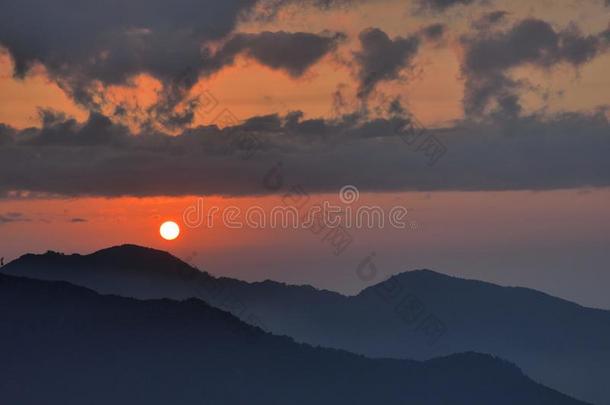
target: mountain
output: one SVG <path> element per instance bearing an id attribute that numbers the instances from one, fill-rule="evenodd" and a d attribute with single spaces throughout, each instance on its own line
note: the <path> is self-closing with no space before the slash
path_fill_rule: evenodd
<path id="1" fill-rule="evenodd" d="M 610 385 L 606 384 L 610 371 L 610 312 L 588 308 L 529 289 L 505 287 L 477 281 L 460 279 L 425 270 L 402 273 L 350 297 L 305 286 L 291 286 L 271 281 L 252 283 L 226 278 L 217 278 L 193 268 L 167 253 L 131 245 L 105 249 L 87 256 L 50 253 L 42 255 L 25 255 L 2 268 L 3 273 L 47 280 L 64 280 L 102 292 L 143 299 L 158 298 L 184 299 L 197 296 L 214 306 L 229 311 L 244 321 L 276 334 L 290 336 L 301 342 L 349 351 L 373 357 L 407 358 L 421 360 L 469 351 L 488 353 L 508 359 L 522 367 L 526 374 L 546 385 L 575 397 L 601 405 L 610 405 Z"/>
<path id="2" fill-rule="evenodd" d="M 191 299 L 179 302 L 165 299 L 144 301 L 116 296 L 103 296 L 87 289 L 62 282 L 54 282 L 0 275 L 0 390 L 3 404 L 33 404 L 186 404 L 232 405 L 243 404 L 396 404 L 415 403 L 420 405 L 469 404 L 577 405 L 582 403 L 532 381 L 514 365 L 488 355 L 468 353 L 421 362 L 404 360 L 370 359 L 338 350 L 317 348 L 297 343 L 286 337 L 273 336 L 199 300 Z"/>

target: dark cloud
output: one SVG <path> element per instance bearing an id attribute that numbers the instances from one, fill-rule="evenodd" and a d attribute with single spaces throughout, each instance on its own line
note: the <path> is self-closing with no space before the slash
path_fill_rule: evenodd
<path id="1" fill-rule="evenodd" d="M 424 27 L 421 31 L 422 36 L 426 39 L 430 41 L 440 41 L 443 37 L 446 31 L 446 25 L 439 23 L 435 23 Z"/>
<path id="2" fill-rule="evenodd" d="M 345 39 L 345 35 L 340 33 L 328 33 L 316 34 L 300 32 L 296 33 L 281 32 L 265 32 L 253 34 L 237 34 L 230 39 L 214 57 L 219 65 L 225 65 L 233 63 L 235 56 L 239 54 L 244 54 L 269 67 L 285 71 L 294 77 L 300 76 L 310 67 L 325 55 L 335 48 L 339 42 Z"/>
<path id="3" fill-rule="evenodd" d="M 90 146 L 99 145 L 106 147 L 111 146 L 122 146 L 128 138 L 129 130 L 125 127 L 113 123 L 109 118 L 98 113 L 92 113 L 87 122 L 83 126 L 71 118 L 65 118 L 65 120 L 60 120 L 56 117 L 43 121 L 43 130 L 32 132 L 31 130 L 24 133 L 21 141 L 25 144 L 38 145 Z"/>
<path id="4" fill-rule="evenodd" d="M 398 79 L 402 70 L 411 67 L 413 60 L 417 53 L 421 42 L 419 36 L 413 35 L 405 38 L 399 37 L 392 39 L 384 32 L 377 28 L 369 28 L 360 33 L 359 38 L 361 45 L 361 50 L 353 54 L 358 67 L 358 78 L 359 82 L 358 97 L 363 99 L 367 98 L 379 82 Z"/>
<path id="5" fill-rule="evenodd" d="M 79 218 L 71 218 L 69 222 L 74 223 L 85 223 L 89 221 L 87 219 Z"/>
<path id="6" fill-rule="evenodd" d="M 17 131 L 12 142 L 0 147 L 0 194 L 8 195 L 11 190 L 27 190 L 34 195 L 44 194 L 120 196 L 216 194 L 239 195 L 268 193 L 261 182 L 268 170 L 280 161 L 290 184 L 305 184 L 310 192 L 336 190 L 346 184 L 354 184 L 364 191 L 435 190 L 484 190 L 549 189 L 610 186 L 610 125 L 606 111 L 588 114 L 565 114 L 552 117 L 522 117 L 503 123 L 461 123 L 452 128 L 430 129 L 424 132 L 446 146 L 447 152 L 435 166 L 429 168 L 427 155 L 411 148 L 401 138 L 410 119 L 397 101 L 388 106 L 392 117 L 372 119 L 352 114 L 336 120 L 306 119 L 298 111 L 284 116 L 271 115 L 249 119 L 239 126 L 220 129 L 214 126 L 205 126 L 187 130 L 176 136 L 156 132 L 133 134 L 95 114 L 86 123 L 54 122 L 43 128 Z"/>
<path id="7" fill-rule="evenodd" d="M 441 12 L 458 5 L 469 5 L 475 3 L 476 0 L 418 0 L 418 4 L 421 10 L 426 11 L 430 11 Z"/>
<path id="8" fill-rule="evenodd" d="M 240 15 L 250 11 L 256 0 L 229 0 L 220 2 L 212 0 L 136 0 L 127 2 L 115 0 L 74 2 L 66 0 L 50 2 L 42 0 L 25 0 L 17 2 L 4 2 L 0 8 L 0 44 L 6 47 L 15 61 L 15 76 L 22 77 L 37 63 L 44 65 L 50 75 L 74 100 L 90 109 L 100 109 L 107 100 L 96 83 L 126 85 L 135 74 L 147 73 L 159 79 L 174 97 L 194 84 L 199 74 L 210 68 L 210 62 L 201 46 L 207 41 L 221 39 L 232 32 Z M 189 67 L 189 77 L 183 73 Z M 166 103 L 170 110 L 175 105 Z"/>
<path id="9" fill-rule="evenodd" d="M 529 65 L 545 69 L 549 69 L 556 65 L 564 63 L 577 67 L 591 60 L 596 56 L 608 48 L 602 34 L 594 35 L 584 35 L 574 26 L 557 32 L 548 22 L 532 18 L 520 21 L 507 30 L 502 31 L 492 30 L 478 30 L 475 34 L 463 37 L 462 41 L 465 48 L 465 55 L 462 68 L 466 81 L 464 102 L 466 115 L 481 115 L 494 101 L 502 114 L 514 116 L 520 113 L 519 93 L 528 83 L 514 81 L 509 75 L 510 69 L 524 65 Z"/>
<path id="10" fill-rule="evenodd" d="M 4 2 L 0 7 L 0 45 L 6 47 L 14 61 L 16 77 L 23 77 L 38 63 L 44 65 L 50 77 L 77 102 L 91 110 L 100 110 L 111 103 L 106 97 L 104 85 L 129 85 L 134 76 L 141 73 L 149 74 L 161 81 L 163 88 L 159 103 L 146 111 L 140 111 L 150 123 L 160 123 L 171 129 L 180 128 L 191 123 L 198 103 L 197 98 L 188 99 L 188 91 L 201 76 L 209 75 L 231 62 L 238 53 L 243 53 L 270 67 L 284 70 L 297 77 L 334 46 L 339 39 L 339 35 L 321 35 L 287 32 L 234 35 L 217 56 L 206 44 L 225 40 L 234 30 L 239 18 L 252 13 L 258 0 L 182 0 L 86 1 L 78 3 L 66 0 L 50 2 L 41 0 L 25 0 L 17 2 Z M 118 114 L 132 113 L 124 106 L 115 106 Z M 331 2 L 317 1 L 316 6 L 331 6 Z"/>
<path id="11" fill-rule="evenodd" d="M 0 146 L 11 143 L 13 141 L 13 137 L 16 131 L 12 128 L 9 126 L 4 124 L 0 124 Z"/>
<path id="12" fill-rule="evenodd" d="M 237 55 L 245 55 L 268 67 L 284 71 L 294 78 L 301 76 L 314 64 L 327 54 L 334 50 L 340 42 L 345 39 L 345 35 L 341 33 L 332 33 L 326 32 L 318 34 L 299 32 L 293 33 L 281 31 L 277 32 L 264 32 L 253 34 L 240 33 L 229 36 L 218 50 L 207 55 L 207 64 L 205 72 L 196 72 L 191 68 L 187 68 L 173 81 L 165 84 L 164 90 L 160 95 L 160 100 L 144 113 L 145 126 L 151 127 L 158 123 L 171 130 L 178 130 L 187 126 L 193 122 L 200 100 L 197 96 L 189 97 L 188 90 L 193 85 L 200 74 L 208 75 L 226 66 L 234 64 Z M 126 110 L 118 112 L 131 117 L 141 115 L 139 111 Z"/>
<path id="13" fill-rule="evenodd" d="M 496 25 L 505 21 L 506 17 L 509 13 L 507 11 L 499 10 L 494 11 L 485 14 L 478 19 L 473 22 L 473 27 L 482 30 L 486 30 L 491 28 Z"/>
<path id="14" fill-rule="evenodd" d="M 9 213 L 0 214 L 0 225 L 3 224 L 15 222 L 30 222 L 31 220 L 25 217 L 23 213 L 17 212 L 7 212 Z"/>
<path id="15" fill-rule="evenodd" d="M 601 39 L 602 38 L 606 45 L 607 47 L 609 43 L 610 45 L 610 25 L 609 23 L 609 28 L 604 31 L 600 34 Z"/>
<path id="16" fill-rule="evenodd" d="M 325 11 L 337 8 L 346 8 L 358 3 L 363 3 L 368 0 L 260 0 L 254 12 L 250 17 L 256 20 L 260 20 L 267 21 L 276 18 L 280 10 L 288 6 L 296 6 L 300 9 L 307 7 L 313 7 Z"/>
<path id="17" fill-rule="evenodd" d="M 145 71 L 161 79 L 175 78 L 186 66 L 203 67 L 200 48 L 203 41 L 222 38 L 232 31 L 239 15 L 255 4 L 254 0 L 229 0 L 221 2 L 209 0 L 196 1 L 190 0 L 136 0 L 128 2 L 113 0 L 103 2 L 85 1 L 78 4 L 68 0 L 51 2 L 40 0 L 26 0 L 18 2 L 3 3 L 0 18 L 0 42 L 7 47 L 16 62 L 16 75 L 23 76 L 36 61 L 44 64 L 53 75 L 70 78 L 74 80 L 94 78 L 106 83 L 123 84 L 133 74 Z"/>

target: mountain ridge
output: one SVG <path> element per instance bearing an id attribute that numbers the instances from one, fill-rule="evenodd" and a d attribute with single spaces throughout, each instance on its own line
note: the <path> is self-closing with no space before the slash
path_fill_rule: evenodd
<path id="1" fill-rule="evenodd" d="M 318 348 L 296 343 L 288 337 L 274 336 L 241 322 L 237 318 L 198 299 L 174 300 L 140 300 L 98 293 L 69 283 L 37 280 L 0 274 L 0 308 L 10 307 L 12 311 L 0 311 L 0 332 L 4 343 L 0 347 L 3 365 L 0 369 L 0 389 L 6 402 L 19 404 L 60 403 L 68 404 L 147 403 L 155 405 L 174 403 L 202 403 L 235 405 L 242 403 L 277 403 L 338 405 L 387 403 L 396 405 L 410 402 L 426 405 L 440 405 L 449 402 L 459 405 L 485 405 L 492 402 L 501 405 L 582 405 L 586 404 L 532 381 L 514 364 L 490 355 L 474 353 L 462 353 L 423 362 L 391 359 L 371 359 L 340 350 Z"/>
<path id="2" fill-rule="evenodd" d="M 27 253 L 13 260 L 4 266 L 8 267 L 12 263 L 33 258 L 45 258 L 51 256 L 67 257 L 94 258 L 118 252 L 122 255 L 128 253 L 135 253 L 139 254 L 149 252 L 162 255 L 161 257 L 174 263 L 178 262 L 186 269 L 193 270 L 217 280 L 234 280 L 252 285 L 262 285 L 269 284 L 282 287 L 308 289 L 318 292 L 341 296 L 346 298 L 353 297 L 363 294 L 366 290 L 393 279 L 405 280 L 421 275 L 435 277 L 435 281 L 444 280 L 462 281 L 504 289 L 511 289 L 523 291 L 530 291 L 545 297 L 575 305 L 586 309 L 603 311 L 610 313 L 610 309 L 591 307 L 532 288 L 519 286 L 501 285 L 491 282 L 464 277 L 452 275 L 426 268 L 408 270 L 397 273 L 378 283 L 366 287 L 354 294 L 349 295 L 339 292 L 306 284 L 292 284 L 267 278 L 259 281 L 246 281 L 225 276 L 215 275 L 190 264 L 166 251 L 140 245 L 127 243 L 97 250 L 91 253 L 85 254 L 74 253 L 68 254 L 52 251 L 40 254 Z"/>
<path id="3" fill-rule="evenodd" d="M 602 405 L 610 405 L 610 389 L 603 376 L 610 375 L 610 311 L 587 307 L 528 288 L 499 286 L 492 283 L 449 276 L 429 270 L 418 270 L 401 273 L 364 289 L 356 295 L 348 296 L 311 287 L 296 286 L 270 281 L 251 283 L 225 277 L 218 278 L 197 269 L 165 252 L 129 245 L 103 250 L 103 254 L 83 256 L 40 255 L 14 261 L 1 268 L 2 273 L 44 279 L 62 279 L 100 292 L 143 299 L 156 298 L 182 299 L 196 297 L 233 314 L 243 321 L 278 335 L 291 336 L 295 341 L 331 348 L 341 349 L 375 358 L 393 358 L 425 360 L 457 353 L 472 351 L 492 354 L 516 363 L 532 378 L 560 391 Z M 427 329 L 421 326 L 424 319 L 433 319 L 440 331 L 432 342 Z M 134 251 L 136 259 L 116 259 L 124 253 Z M 158 255 L 166 259 L 166 265 L 154 259 Z M 138 271 L 134 271 L 130 263 L 138 263 Z"/>

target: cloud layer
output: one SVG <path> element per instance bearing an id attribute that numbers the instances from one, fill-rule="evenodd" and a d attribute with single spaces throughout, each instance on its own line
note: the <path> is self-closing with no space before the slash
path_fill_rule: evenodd
<path id="1" fill-rule="evenodd" d="M 610 125 L 604 111 L 592 114 L 564 114 L 548 119 L 532 116 L 514 120 L 509 124 L 477 124 L 464 122 L 452 128 L 424 131 L 446 147 L 446 154 L 431 168 L 425 151 L 413 149 L 406 140 L 411 135 L 408 117 L 398 115 L 373 120 L 351 115 L 335 121 L 303 119 L 302 114 L 295 112 L 282 117 L 273 115 L 252 118 L 239 126 L 222 129 L 212 126 L 190 129 L 175 137 L 160 133 L 133 134 L 101 115 L 93 114 L 85 124 L 79 124 L 72 120 L 48 120 L 44 128 L 11 132 L 9 141 L 0 148 L 0 194 L 15 190 L 69 195 L 138 196 L 200 194 L 263 194 L 271 191 L 263 186 L 264 175 L 281 160 L 286 182 L 303 185 L 309 192 L 334 191 L 346 184 L 354 184 L 364 191 L 433 190 L 504 190 L 527 189 L 536 190 L 610 185 L 610 161 L 606 158 L 610 152 Z"/>
<path id="2" fill-rule="evenodd" d="M 257 194 L 269 192 L 260 185 L 263 175 L 280 160 L 288 176 L 313 192 L 334 190 L 345 184 L 354 184 L 366 191 L 547 189 L 609 185 L 608 110 L 548 116 L 523 112 L 521 97 L 531 84 L 513 77 L 514 70 L 525 66 L 549 71 L 563 64 L 577 69 L 609 50 L 610 30 L 585 34 L 574 24 L 562 28 L 532 17 L 510 23 L 508 11 L 491 11 L 471 23 L 467 33 L 459 38 L 463 53 L 461 66 L 465 87 L 463 103 L 466 118 L 451 127 L 424 131 L 447 150 L 434 167 L 427 166 L 429 148 L 414 148 L 407 141 L 411 119 L 399 101 L 405 94 L 384 97 L 370 117 L 367 104 L 382 82 L 401 80 L 412 71 L 425 43 L 443 44 L 449 27 L 442 23 L 419 26 L 392 37 L 379 27 L 361 30 L 355 43 L 338 31 L 298 32 L 279 31 L 235 32 L 243 16 L 275 18 L 280 7 L 305 5 L 322 10 L 356 4 L 362 1 L 296 0 L 228 0 L 224 2 L 200 0 L 148 0 L 92 2 L 25 0 L 0 6 L 0 44 L 7 48 L 15 62 L 15 74 L 22 77 L 39 63 L 58 84 L 92 114 L 84 124 L 49 109 L 41 112 L 42 127 L 19 130 L 0 124 L 0 195 L 16 190 L 69 195 Z M 202 126 L 190 129 L 201 100 L 189 93 L 200 77 L 207 77 L 245 57 L 295 78 L 303 76 L 310 68 L 344 44 L 354 45 L 337 59 L 347 55 L 346 63 L 355 80 L 357 111 L 332 119 L 305 119 L 302 112 L 254 117 L 233 127 Z M 126 106 L 117 106 L 112 117 L 101 115 L 105 85 L 127 85 L 140 72 L 156 77 L 163 85 L 158 102 L 142 112 L 147 119 L 136 133 L 116 122 L 129 113 Z M 420 0 L 420 6 L 436 12 L 475 2 L 470 0 Z"/>

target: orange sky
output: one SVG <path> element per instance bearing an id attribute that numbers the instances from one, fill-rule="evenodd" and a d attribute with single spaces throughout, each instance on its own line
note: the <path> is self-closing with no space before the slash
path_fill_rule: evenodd
<path id="1" fill-rule="evenodd" d="M 386 206 L 404 203 L 419 228 L 411 231 L 383 230 L 357 233 L 354 247 L 346 254 L 336 258 L 327 246 L 306 232 L 275 230 L 186 229 L 178 240 L 169 243 L 159 238 L 158 227 L 165 219 L 182 223 L 182 213 L 197 197 L 108 198 L 0 199 L 0 214 L 19 213 L 17 220 L 0 224 L 1 255 L 10 260 L 23 253 L 53 250 L 85 253 L 111 245 L 134 243 L 168 250 L 212 272 L 252 280 L 272 278 L 293 283 L 306 283 L 352 293 L 363 287 L 352 274 L 357 262 L 374 250 L 387 275 L 423 266 L 447 273 L 506 283 L 528 285 L 591 305 L 610 307 L 610 302 L 602 286 L 610 284 L 610 276 L 599 269 L 599 263 L 609 263 L 607 244 L 610 231 L 610 189 L 543 191 L 363 194 L 365 201 Z M 415 59 L 416 70 L 403 72 L 405 79 L 381 83 L 370 101 L 372 107 L 399 95 L 405 105 L 426 127 L 447 126 L 463 117 L 464 82 L 460 69 L 463 51 L 460 38 L 468 29 L 471 22 L 487 11 L 508 10 L 511 23 L 532 15 L 550 22 L 558 29 L 578 24 L 585 33 L 596 33 L 608 27 L 610 8 L 603 9 L 601 0 L 529 1 L 500 0 L 432 15 L 412 13 L 403 0 L 386 0 L 350 8 L 323 12 L 293 8 L 284 9 L 276 21 L 240 21 L 235 32 L 286 31 L 319 33 L 325 30 L 346 32 L 347 38 L 334 54 L 326 55 L 298 79 L 244 57 L 210 77 L 200 79 L 191 94 L 209 92 L 219 104 L 209 113 L 200 110 L 193 125 L 210 124 L 221 110 L 228 109 L 241 120 L 258 115 L 302 110 L 306 117 L 333 117 L 333 94 L 340 88 L 347 103 L 345 114 L 359 109 L 354 66 L 346 62 L 359 50 L 358 34 L 369 26 L 382 28 L 390 37 L 410 35 L 430 23 L 447 23 L 449 33 L 441 45 L 426 43 Z M 526 112 L 588 111 L 610 105 L 610 52 L 578 68 L 560 66 L 545 70 L 526 65 L 510 71 L 512 79 L 528 79 L 533 90 L 523 92 Z M 38 108 L 52 108 L 84 121 L 89 115 L 49 79 L 40 65 L 23 80 L 12 77 L 12 61 L 6 52 L 0 54 L 0 122 L 18 128 L 40 126 Z M 133 79 L 133 85 L 105 88 L 106 98 L 144 107 L 155 103 L 161 82 L 143 73 Z M 278 203 L 279 196 L 235 198 L 207 197 L 205 202 L 222 206 L 235 205 L 244 208 L 255 205 L 270 207 Z M 586 283 L 578 272 L 587 270 Z M 321 200 L 332 196 L 316 195 Z"/>
<path id="2" fill-rule="evenodd" d="M 415 224 L 414 229 L 398 230 L 387 226 L 381 230 L 352 229 L 353 243 L 341 256 L 334 256 L 332 246 L 306 230 L 266 229 L 226 229 L 219 220 L 211 230 L 204 226 L 193 230 L 183 224 L 182 215 L 186 208 L 196 203 L 198 197 L 164 198 L 95 198 L 0 201 L 0 212 L 21 212 L 26 222 L 14 222 L 0 225 L 3 255 L 9 260 L 27 252 L 57 251 L 86 253 L 112 245 L 132 243 L 166 250 L 214 274 L 232 276 L 249 280 L 275 279 L 293 283 L 305 283 L 352 293 L 363 287 L 353 275 L 353 269 L 362 258 L 374 251 L 385 275 L 423 267 L 447 273 L 510 284 L 525 284 L 592 305 L 603 306 L 608 275 L 601 269 L 592 268 L 600 258 L 610 259 L 606 248 L 610 213 L 607 208 L 610 190 L 584 191 L 545 192 L 427 193 L 361 194 L 360 203 L 390 208 L 398 204 L 410 210 L 407 218 Z M 281 194 L 257 198 L 232 198 L 210 197 L 204 199 L 206 206 L 236 206 L 245 211 L 248 207 L 261 206 L 267 211 L 283 202 Z M 178 239 L 170 242 L 160 238 L 158 227 L 166 220 L 174 220 L 181 225 L 182 233 Z M 597 274 L 580 285 L 573 281 L 584 268 L 590 274 Z M 315 201 L 336 201 L 336 195 L 315 195 Z M 548 283 L 549 266 L 559 270 L 553 283 Z M 69 222 L 75 218 L 84 219 L 88 222 Z M 589 292 L 586 299 L 580 293 L 586 288 Z"/>

